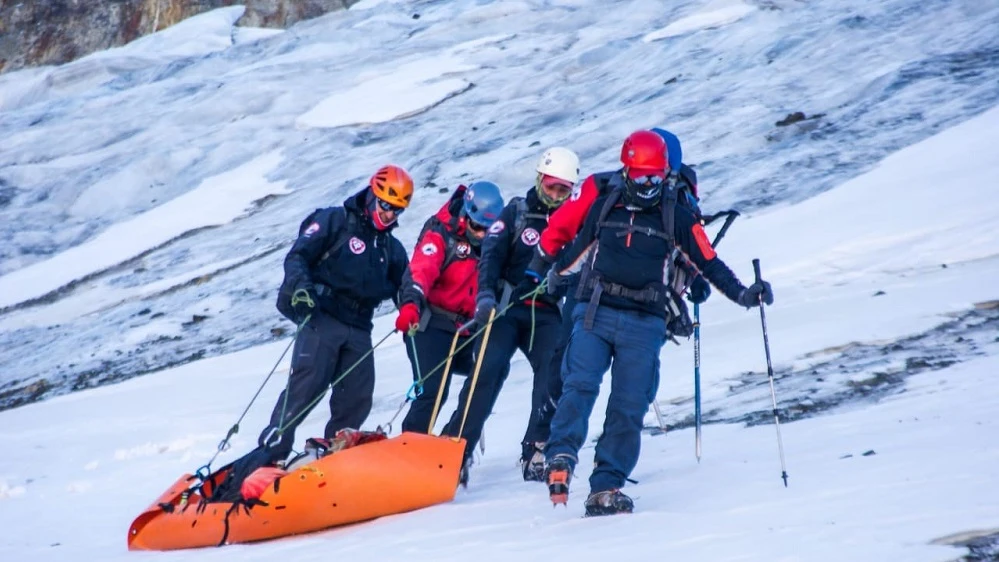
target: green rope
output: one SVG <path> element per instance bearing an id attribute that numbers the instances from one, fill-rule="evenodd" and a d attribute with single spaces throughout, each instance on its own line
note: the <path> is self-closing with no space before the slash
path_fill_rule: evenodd
<path id="1" fill-rule="evenodd" d="M 298 326 L 294 336 L 289 342 L 270 371 L 262 382 L 236 422 L 228 431 L 226 436 L 219 444 L 215 453 L 203 468 L 208 469 L 220 453 L 228 448 L 229 440 L 238 433 L 240 424 L 252 405 L 259 396 L 263 389 L 278 367 L 285 356 L 295 343 L 305 325 L 309 321 L 308 315 L 305 320 Z"/>
<path id="2" fill-rule="evenodd" d="M 333 387 L 341 381 L 352 371 L 364 361 L 378 347 L 398 330 L 393 329 L 388 333 L 376 344 L 340 375 L 330 383 L 330 387 Z M 280 437 L 288 426 L 294 423 L 311 410 L 325 395 L 325 389 L 323 393 L 319 394 L 292 419 L 285 421 L 282 415 L 282 423 L 275 431 L 277 436 Z"/>

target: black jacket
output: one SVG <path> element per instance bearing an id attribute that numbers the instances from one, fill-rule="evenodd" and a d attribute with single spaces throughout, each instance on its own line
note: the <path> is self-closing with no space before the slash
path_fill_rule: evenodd
<path id="1" fill-rule="evenodd" d="M 492 226 L 482 244 L 482 255 L 479 265 L 479 292 L 492 291 L 497 300 L 503 295 L 504 281 L 516 289 L 511 298 L 514 299 L 530 292 L 534 287 L 523 284 L 525 270 L 534 256 L 541 234 L 548 225 L 548 218 L 552 210 L 541 202 L 537 194 L 536 188 L 531 188 L 524 196 L 512 199 L 503 209 L 498 220 Z M 544 292 L 537 297 L 538 301 L 555 308 L 558 300 Z M 519 214 L 523 214 L 522 220 L 518 221 Z M 518 222 L 523 227 L 518 230 Z"/>
<path id="2" fill-rule="evenodd" d="M 566 256 L 560 256 L 560 263 L 566 264 L 559 273 L 566 274 L 577 271 L 596 254 L 591 271 L 602 281 L 635 291 L 662 286 L 667 258 L 671 251 L 665 238 L 637 231 L 629 232 L 623 227 L 604 224 L 598 230 L 597 223 L 607 199 L 617 194 L 608 194 L 597 198 L 589 210 L 582 229 Z M 732 301 L 737 302 L 740 293 L 745 287 L 723 261 L 715 255 L 706 234 L 690 208 L 677 204 L 674 208 L 674 229 L 673 236 L 676 246 L 705 277 Z M 606 217 L 604 223 L 628 224 L 662 234 L 664 226 L 662 206 L 646 210 L 631 211 L 619 200 Z M 641 302 L 633 298 L 611 295 L 606 290 L 599 300 L 602 305 L 645 312 L 666 318 L 665 302 Z M 580 301 L 588 301 L 593 295 L 593 283 L 583 280 L 578 295 Z"/>
<path id="3" fill-rule="evenodd" d="M 343 323 L 371 331 L 374 310 L 383 300 L 396 298 L 408 260 L 405 248 L 391 233 L 395 225 L 384 231 L 378 231 L 373 225 L 365 204 L 368 190 L 365 189 L 346 200 L 342 207 L 331 207 L 318 210 L 304 223 L 301 233 L 286 257 L 284 263 L 285 276 L 298 289 L 313 289 L 319 297 L 319 308 Z"/>

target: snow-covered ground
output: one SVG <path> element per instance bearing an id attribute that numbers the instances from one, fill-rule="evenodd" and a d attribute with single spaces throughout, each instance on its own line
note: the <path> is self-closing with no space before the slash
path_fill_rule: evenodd
<path id="1" fill-rule="evenodd" d="M 991 381 L 999 365 L 999 196 L 999 4 L 973 1 L 644 1 L 394 2 L 365 2 L 278 34 L 232 33 L 237 7 L 193 18 L 162 35 L 60 67 L 0 75 L 0 283 L 0 397 L 7 403 L 61 395 L 0 413 L 0 559 L 324 559 L 332 556 L 384 560 L 538 560 L 649 556 L 692 560 L 954 560 L 965 551 L 946 545 L 957 534 L 999 532 L 999 442 L 995 419 L 999 390 Z M 612 167 L 619 140 L 633 128 L 664 124 L 685 139 L 685 160 L 698 165 L 707 211 L 734 204 L 751 213 L 735 222 L 719 253 L 746 280 L 757 256 L 778 297 L 768 316 L 779 400 L 797 420 L 781 425 L 791 486 L 783 488 L 773 424 L 745 426 L 723 420 L 759 421 L 771 409 L 758 316 L 715 296 L 702 308 L 704 412 L 704 457 L 698 465 L 689 428 L 646 437 L 631 492 L 638 508 L 632 517 L 580 519 L 590 456 L 585 451 L 568 509 L 552 510 L 543 486 L 522 483 L 515 462 L 529 407 L 530 369 L 520 356 L 486 430 L 486 452 L 453 503 L 342 529 L 263 544 L 167 554 L 127 554 L 127 524 L 178 476 L 205 464 L 288 342 L 273 306 L 282 257 L 301 217 L 314 207 L 339 202 L 385 160 L 408 166 L 422 187 L 399 232 L 409 248 L 422 220 L 458 181 L 492 178 L 512 197 L 531 184 L 531 163 L 544 146 L 563 143 L 581 152 L 586 173 Z M 390 420 L 402 401 L 411 377 L 401 340 L 392 336 L 376 353 L 378 380 L 370 428 Z M 685 427 L 691 413 L 691 348 L 664 347 L 660 400 L 669 421 Z M 283 384 L 284 364 L 241 425 L 223 463 L 250 448 Z M 323 431 L 321 411 L 305 422 L 299 438 Z M 773 124 L 795 110 L 811 117 L 787 127 Z M 387 315 L 376 320 L 375 341 L 393 328 Z M 134 379 L 135 373 L 186 363 Z"/>
<path id="2" fill-rule="evenodd" d="M 19 404 L 274 340 L 284 326 L 271 308 L 283 253 L 308 209 L 340 202 L 388 160 L 409 167 L 421 189 L 399 232 L 409 245 L 423 220 L 458 182 L 484 178 L 498 182 L 509 197 L 530 185 L 532 164 L 545 145 L 566 144 L 581 153 L 585 173 L 614 167 L 623 135 L 643 126 L 666 125 L 685 141 L 688 162 L 697 165 L 708 210 L 736 206 L 745 213 L 807 199 L 863 172 L 889 154 L 999 104 L 999 3 L 974 0 L 829 0 L 543 1 L 368 1 L 276 34 L 232 28 L 241 6 L 204 14 L 140 41 L 66 65 L 0 75 L 0 314 L 0 407 Z M 171 203 L 186 195 L 205 198 L 185 221 L 161 221 Z M 128 239 L 109 254 L 91 254 L 104 237 Z M 215 190 L 232 192 L 232 203 L 217 203 Z M 919 168 L 932 177 L 939 165 L 931 159 Z M 940 174 L 941 189 L 965 187 Z M 779 127 L 795 111 L 805 119 Z"/>

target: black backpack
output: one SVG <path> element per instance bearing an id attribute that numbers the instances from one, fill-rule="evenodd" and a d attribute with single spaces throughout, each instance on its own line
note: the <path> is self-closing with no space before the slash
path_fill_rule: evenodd
<path id="1" fill-rule="evenodd" d="M 678 271 L 674 263 L 679 252 L 676 246 L 674 233 L 676 205 L 679 197 L 686 198 L 673 181 L 664 191 L 663 198 L 659 206 L 661 210 L 663 230 L 659 231 L 651 228 L 639 227 L 626 223 L 610 222 L 606 220 L 610 212 L 621 199 L 622 189 L 614 189 L 604 192 L 607 196 L 598 216 L 594 238 L 599 240 L 599 230 L 604 227 L 614 227 L 638 232 L 665 240 L 671 251 L 666 260 L 666 276 L 667 282 L 663 283 L 663 298 L 667 311 L 667 331 L 672 336 L 688 337 L 693 334 L 693 324 L 690 318 L 688 308 L 680 295 L 687 289 L 684 285 L 690 281 L 678 277 Z M 579 298 L 588 285 L 587 277 L 593 275 L 592 268 L 597 252 L 593 252 L 583 272 L 577 295 Z M 655 300 L 654 291 L 632 291 L 625 288 L 616 289 L 626 296 L 632 295 Z M 593 316 L 588 309 L 587 316 L 590 320 Z"/>
<path id="2" fill-rule="evenodd" d="M 357 230 L 358 218 L 355 213 L 346 211 L 344 207 L 336 207 L 332 212 L 344 215 L 345 225 L 336 235 L 328 249 L 310 266 L 313 270 L 331 256 L 337 253 L 347 242 L 352 234 Z M 285 276 L 279 288 L 276 303 L 277 310 L 286 318 L 295 322 L 294 311 L 291 304 L 292 297 L 296 289 L 293 282 Z M 391 242 L 383 232 L 378 235 L 385 238 L 378 243 L 384 253 L 386 264 L 391 264 Z M 302 235 L 307 227 L 314 222 L 315 216 L 324 209 L 316 209 L 305 218 L 300 225 L 298 233 Z M 332 222 L 333 215 L 331 213 L 330 217 Z"/>

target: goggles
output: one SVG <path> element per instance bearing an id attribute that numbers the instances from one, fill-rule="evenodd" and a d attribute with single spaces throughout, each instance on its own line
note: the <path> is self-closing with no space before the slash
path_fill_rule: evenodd
<path id="1" fill-rule="evenodd" d="M 402 214 L 405 210 L 405 208 L 396 206 L 389 203 L 381 199 L 376 198 L 377 206 L 382 210 L 386 212 L 392 212 L 398 215 Z"/>

